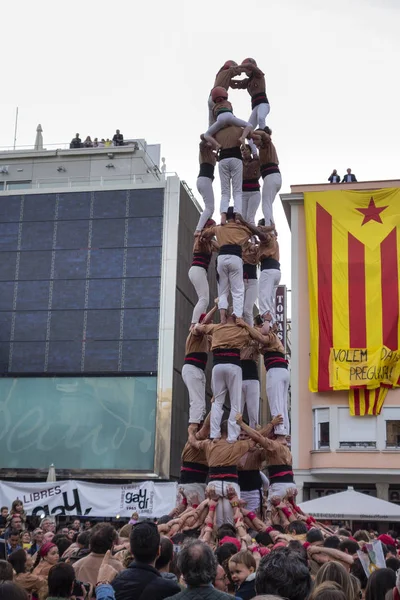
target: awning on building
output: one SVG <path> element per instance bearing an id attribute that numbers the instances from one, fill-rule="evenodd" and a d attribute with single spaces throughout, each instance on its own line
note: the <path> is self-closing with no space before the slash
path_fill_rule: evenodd
<path id="1" fill-rule="evenodd" d="M 318 519 L 347 520 L 378 521 L 400 521 L 400 506 L 354 490 L 350 488 L 343 492 L 328 495 L 309 501 L 300 504 L 300 508 L 306 513 L 310 514 Z"/>

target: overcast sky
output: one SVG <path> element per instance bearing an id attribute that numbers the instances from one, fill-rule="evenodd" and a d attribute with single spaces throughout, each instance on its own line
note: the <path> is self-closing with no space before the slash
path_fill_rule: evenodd
<path id="1" fill-rule="evenodd" d="M 254 0 L 250 2 L 203 0 L 139 1 L 135 0 L 71 0 L 64 2 L 41 0 L 12 0 L 7 6 L 0 39 L 2 74 L 2 95 L 0 121 L 0 146 L 13 145 L 15 109 L 19 105 L 18 145 L 33 144 L 37 123 L 42 123 L 44 143 L 68 142 L 77 131 L 84 137 L 111 137 L 118 127 L 126 137 L 144 138 L 150 143 L 161 143 L 168 171 L 176 171 L 194 190 L 198 168 L 198 135 L 208 127 L 207 98 L 216 73 L 225 60 L 232 59 L 240 63 L 246 56 L 254 57 L 265 74 L 271 109 L 268 121 L 279 156 L 283 180 L 282 192 L 289 192 L 291 184 L 325 182 L 334 167 L 342 175 L 349 166 L 360 180 L 399 178 L 399 160 L 400 118 L 399 114 L 400 0 Z M 290 235 L 278 197 L 274 207 L 282 254 L 282 282 L 290 285 Z M 235 114 L 243 119 L 250 115 L 250 98 L 245 90 L 230 91 Z M 215 187 L 218 203 L 219 183 L 216 178 Z"/>

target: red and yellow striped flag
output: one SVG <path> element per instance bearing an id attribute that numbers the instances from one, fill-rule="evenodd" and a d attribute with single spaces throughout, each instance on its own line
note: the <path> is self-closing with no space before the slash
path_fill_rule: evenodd
<path id="1" fill-rule="evenodd" d="M 400 335 L 399 307 L 400 217 L 400 188 L 391 188 L 371 191 L 339 190 L 304 193 L 307 240 L 310 311 L 311 354 L 309 387 L 311 391 L 327 391 L 340 388 L 334 386 L 332 376 L 338 363 L 332 364 L 333 356 L 339 356 L 340 349 L 346 349 L 347 355 L 341 351 L 341 355 L 349 357 L 359 356 L 380 355 L 380 349 L 386 347 L 383 354 L 389 350 L 398 352 Z M 387 391 L 387 376 L 385 386 L 380 386 L 379 379 L 382 370 L 375 366 L 374 376 L 370 378 L 367 359 L 358 369 L 357 375 L 346 388 L 349 392 L 350 409 L 352 414 L 379 414 Z M 351 353 L 351 349 L 362 349 L 358 352 Z M 398 385 L 397 377 L 392 385 Z"/>

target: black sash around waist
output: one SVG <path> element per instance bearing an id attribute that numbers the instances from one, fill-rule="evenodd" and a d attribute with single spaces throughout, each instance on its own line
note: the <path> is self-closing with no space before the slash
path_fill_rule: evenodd
<path id="1" fill-rule="evenodd" d="M 188 483 L 206 483 L 208 472 L 208 466 L 200 463 L 194 462 L 183 461 L 181 468 L 180 475 L 179 483 L 183 484 Z"/>
<path id="2" fill-rule="evenodd" d="M 241 366 L 240 355 L 240 350 L 236 348 L 217 348 L 213 350 L 213 366 L 220 364 L 234 364 L 240 367 Z"/>
<path id="3" fill-rule="evenodd" d="M 228 466 L 209 467 L 209 481 L 216 480 L 220 480 L 228 482 L 230 481 L 236 483 L 238 482 L 238 474 L 236 465 L 232 465 Z"/>
<path id="4" fill-rule="evenodd" d="M 214 180 L 214 165 L 213 165 L 209 163 L 201 163 L 198 177 L 206 177 L 212 179 L 210 180 Z"/>
<path id="5" fill-rule="evenodd" d="M 206 367 L 207 363 L 208 354 L 205 352 L 191 352 L 186 355 L 184 361 L 185 364 L 189 364 L 198 368 L 204 371 Z"/>
<path id="6" fill-rule="evenodd" d="M 241 491 L 248 491 L 259 490 L 262 486 L 262 479 L 259 470 L 238 470 L 238 483 L 240 487 Z"/>
<path id="7" fill-rule="evenodd" d="M 204 268 L 207 272 L 211 259 L 211 254 L 199 252 L 194 252 L 193 254 L 192 265 L 190 266 L 196 266 Z"/>
<path id="8" fill-rule="evenodd" d="M 268 163 L 260 166 L 260 169 L 261 175 L 263 179 L 267 176 L 274 173 L 280 173 L 279 166 L 275 163 Z"/>
<path id="9" fill-rule="evenodd" d="M 244 263 L 243 266 L 243 276 L 244 280 L 248 280 L 253 279 L 257 280 L 257 265 L 250 264 L 248 263 Z"/>
<path id="10" fill-rule="evenodd" d="M 267 257 L 267 258 L 262 259 L 260 264 L 261 270 L 261 271 L 265 270 L 272 269 L 280 270 L 280 262 L 275 259 L 271 257 Z"/>
<path id="11" fill-rule="evenodd" d="M 265 92 L 260 92 L 251 97 L 251 101 L 252 107 L 253 109 L 260 104 L 265 103 L 269 103 L 268 100 L 267 96 Z"/>
<path id="12" fill-rule="evenodd" d="M 219 250 L 219 255 L 234 255 L 239 257 L 242 258 L 242 248 L 240 245 L 236 244 L 225 244 L 227 245 L 222 245 Z"/>
<path id="13" fill-rule="evenodd" d="M 272 368 L 281 368 L 288 369 L 288 362 L 285 358 L 284 354 L 280 352 L 276 351 L 271 351 L 264 354 L 264 364 L 266 371 Z"/>
<path id="14" fill-rule="evenodd" d="M 269 465 L 268 468 L 268 476 L 271 483 L 294 483 L 294 478 L 292 469 L 292 465 Z"/>
<path id="15" fill-rule="evenodd" d="M 241 160 L 242 160 L 242 156 L 239 145 L 236 147 L 220 149 L 218 156 L 218 160 L 220 161 L 227 158 L 237 158 Z"/>
<path id="16" fill-rule="evenodd" d="M 242 381 L 247 380 L 259 380 L 257 363 L 254 360 L 248 359 L 244 360 L 241 360 L 242 374 Z"/>
<path id="17" fill-rule="evenodd" d="M 243 179 L 242 186 L 242 191 L 245 192 L 251 192 L 260 190 L 260 186 L 258 178 L 251 178 L 249 179 Z"/>

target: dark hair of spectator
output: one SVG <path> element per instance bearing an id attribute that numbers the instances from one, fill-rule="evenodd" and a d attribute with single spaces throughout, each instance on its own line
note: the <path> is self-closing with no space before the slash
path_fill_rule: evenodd
<path id="1" fill-rule="evenodd" d="M 133 526 L 130 538 L 130 544 L 131 552 L 136 561 L 149 564 L 155 561 L 159 553 L 160 543 L 160 535 L 154 522 L 148 521 L 140 522 Z"/>
<path id="2" fill-rule="evenodd" d="M 0 600 L 28 600 L 28 595 L 26 591 L 22 588 L 15 584 L 11 582 L 7 581 L 7 582 L 0 583 Z"/>
<path id="3" fill-rule="evenodd" d="M 18 539 L 20 535 L 20 531 L 16 529 L 11 529 L 9 532 L 8 538 L 9 537 L 14 536 L 18 536 Z"/>
<path id="4" fill-rule="evenodd" d="M 392 569 L 386 568 L 375 570 L 369 577 L 366 589 L 365 598 L 367 600 L 385 600 L 386 593 L 396 585 L 396 575 Z"/>
<path id="5" fill-rule="evenodd" d="M 294 521 L 289 524 L 288 529 L 289 533 L 295 532 L 293 533 L 296 535 L 303 535 L 307 533 L 308 531 L 307 525 L 302 521 Z"/>
<path id="6" fill-rule="evenodd" d="M 70 564 L 61 562 L 51 567 L 48 576 L 48 580 L 49 596 L 60 598 L 70 598 L 72 592 L 72 588 L 75 578 L 75 573 L 74 569 Z"/>
<path id="7" fill-rule="evenodd" d="M 281 533 L 285 533 L 285 531 L 284 527 L 278 524 L 272 526 L 273 528 L 273 530 L 275 530 Z"/>
<path id="8" fill-rule="evenodd" d="M 167 524 L 170 520 L 171 522 L 171 517 L 168 515 L 162 515 L 157 521 L 158 525 Z"/>
<path id="9" fill-rule="evenodd" d="M 382 542 L 381 541 L 382 549 L 385 559 L 388 552 L 388 547 Z"/>
<path id="10" fill-rule="evenodd" d="M 26 564 L 27 556 L 25 550 L 20 549 L 13 552 L 9 555 L 8 560 L 12 566 L 16 574 L 24 573 Z"/>
<path id="11" fill-rule="evenodd" d="M 328 548 L 339 549 L 340 541 L 339 537 L 335 536 L 330 536 L 324 540 L 323 546 Z"/>
<path id="12" fill-rule="evenodd" d="M 177 533 L 171 537 L 171 541 L 176 545 L 180 545 L 184 542 L 186 538 L 184 534 L 182 533 Z"/>
<path id="13" fill-rule="evenodd" d="M 266 547 L 272 544 L 273 544 L 273 542 L 270 536 L 267 532 L 263 531 L 256 533 L 255 539 L 258 544 Z"/>
<path id="14" fill-rule="evenodd" d="M 267 594 L 271 594 L 280 596 L 289 600 L 303 600 L 308 597 L 311 589 L 312 582 L 309 570 L 299 558 L 297 554 L 291 551 L 287 547 L 274 551 L 261 559 L 257 572 L 255 582 L 256 591 L 258 595 Z"/>
<path id="15" fill-rule="evenodd" d="M 317 586 L 326 581 L 332 582 L 336 582 L 343 590 L 347 599 L 352 600 L 353 596 L 353 586 L 351 580 L 350 575 L 346 569 L 341 563 L 334 561 L 329 561 L 320 567 L 316 575 L 314 583 Z"/>
<path id="16" fill-rule="evenodd" d="M 391 545 L 388 544 L 387 547 L 388 552 L 389 552 L 394 555 L 397 556 L 397 552 L 395 546 Z"/>
<path id="17" fill-rule="evenodd" d="M 339 536 L 350 537 L 352 535 L 350 531 L 344 528 L 340 528 L 337 533 Z"/>
<path id="18" fill-rule="evenodd" d="M 359 558 L 356 558 L 350 568 L 350 573 L 354 575 L 359 580 L 361 587 L 362 590 L 365 590 L 366 586 L 367 586 L 368 580 L 361 562 Z"/>
<path id="19" fill-rule="evenodd" d="M 309 597 L 309 600 L 352 600 L 348 597 L 347 597 L 341 587 L 336 582 L 327 581 L 315 587 Z"/>
<path id="20" fill-rule="evenodd" d="M 59 556 L 62 557 L 62 556 L 66 550 L 70 547 L 72 543 L 70 539 L 69 539 L 64 535 L 57 534 L 53 539 L 52 542 L 55 543 L 57 547 L 59 552 Z"/>
<path id="21" fill-rule="evenodd" d="M 348 554 L 352 555 L 356 554 L 359 549 L 360 551 L 360 547 L 359 544 L 355 541 L 350 539 L 346 539 L 341 542 L 339 546 L 339 550 L 343 552 L 347 552 Z"/>
<path id="22" fill-rule="evenodd" d="M 183 545 L 178 557 L 178 566 L 184 578 L 187 585 L 193 587 L 197 587 L 209 584 L 215 580 L 217 568 L 217 561 L 215 556 L 210 547 L 206 544 L 198 540 L 192 540 Z"/>
<path id="23" fill-rule="evenodd" d="M 5 560 L 0 560 L 0 581 L 12 581 L 13 579 L 13 568 L 9 562 Z"/>
<path id="24" fill-rule="evenodd" d="M 217 530 L 217 540 L 221 540 L 225 537 L 232 537 L 236 538 L 236 530 L 234 526 L 228 523 L 225 523 L 220 526 Z"/>
<path id="25" fill-rule="evenodd" d="M 394 557 L 391 557 L 386 560 L 386 567 L 393 570 L 395 572 L 400 569 L 400 561 L 399 559 Z"/>
<path id="26" fill-rule="evenodd" d="M 395 530 L 390 530 L 387 532 L 387 536 L 388 535 L 394 539 L 395 540 L 397 539 L 399 535 L 397 531 Z"/>
<path id="27" fill-rule="evenodd" d="M 311 528 L 307 533 L 306 538 L 307 542 L 312 543 L 318 542 L 322 542 L 324 539 L 323 535 L 320 529 L 316 528 Z"/>
<path id="28" fill-rule="evenodd" d="M 362 541 L 369 542 L 370 540 L 370 538 L 367 531 L 365 530 L 357 530 L 354 534 L 353 536 L 356 541 Z"/>
<path id="29" fill-rule="evenodd" d="M 155 568 L 159 570 L 167 566 L 171 562 L 174 555 L 173 544 L 170 539 L 166 537 L 162 537 L 160 541 L 160 553 L 158 557 L 155 564 Z"/>
<path id="30" fill-rule="evenodd" d="M 232 556 L 237 553 L 237 549 L 236 545 L 230 542 L 227 542 L 218 547 L 215 552 L 216 557 L 219 564 L 223 566 L 223 563 Z"/>
<path id="31" fill-rule="evenodd" d="M 89 543 L 89 547 L 91 551 L 97 554 L 104 554 L 111 549 L 114 543 L 118 538 L 117 532 L 111 525 L 104 523 L 100 523 L 91 528 Z"/>
<path id="32" fill-rule="evenodd" d="M 299 558 L 304 562 L 304 564 L 308 566 L 308 556 L 306 548 L 303 545 L 299 540 L 291 540 L 288 544 L 288 548 L 293 552 L 297 554 L 298 554 Z"/>
<path id="33" fill-rule="evenodd" d="M 77 543 L 85 548 L 89 548 L 90 538 L 91 533 L 89 531 L 85 531 L 81 533 L 80 533 L 77 538 Z"/>

